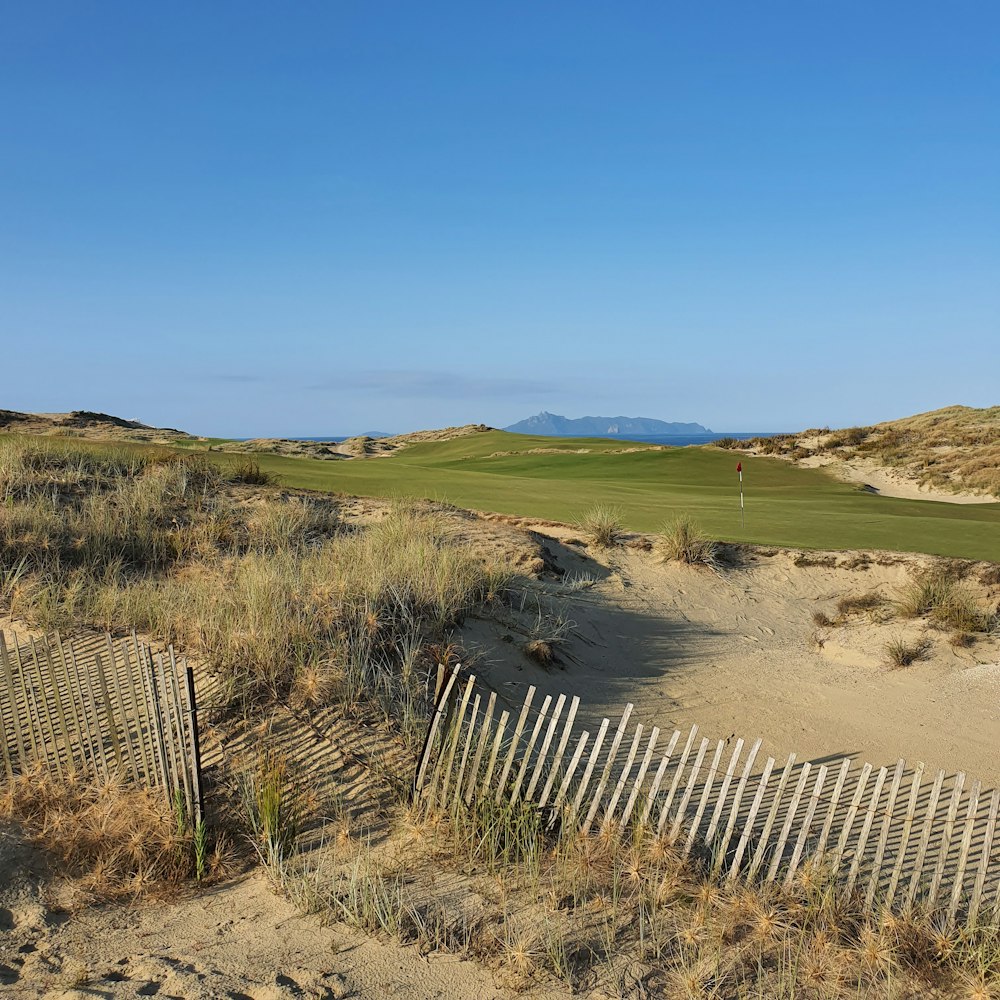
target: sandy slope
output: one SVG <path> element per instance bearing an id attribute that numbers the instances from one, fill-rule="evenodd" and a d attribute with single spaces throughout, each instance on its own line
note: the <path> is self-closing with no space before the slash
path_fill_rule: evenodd
<path id="1" fill-rule="evenodd" d="M 873 487 L 881 495 L 906 499 L 916 499 L 959 504 L 985 504 L 1000 503 L 1000 498 L 958 490 L 950 491 L 919 482 L 915 477 L 899 470 L 883 466 L 873 460 L 856 457 L 849 459 L 839 459 L 826 455 L 814 455 L 800 460 L 798 464 L 808 468 L 824 467 L 844 481 Z"/>
<path id="2" fill-rule="evenodd" d="M 781 759 L 794 750 L 803 761 L 852 754 L 877 764 L 922 759 L 929 769 L 963 769 L 992 789 L 1000 779 L 1000 643 L 995 637 L 958 651 L 921 622 L 903 621 L 881 612 L 851 616 L 844 624 L 816 629 L 814 611 L 834 616 L 838 598 L 876 591 L 891 597 L 924 558 L 757 551 L 739 566 L 719 572 L 659 562 L 640 539 L 609 551 L 588 548 L 569 528 L 543 523 L 517 525 L 497 516 L 485 524 L 464 512 L 451 511 L 457 530 L 513 555 L 534 576 L 517 602 L 468 619 L 459 636 L 471 667 L 510 705 L 520 704 L 529 682 L 543 693 L 579 693 L 582 719 L 619 716 L 626 701 L 634 702 L 636 719 L 663 727 L 699 725 L 706 737 L 763 736 L 765 753 Z M 40 871 L 40 857 L 10 832 L 0 831 L 0 986 L 7 995 L 33 997 L 343 997 L 512 997 L 487 969 L 444 955 L 430 955 L 301 916 L 257 875 L 174 901 L 59 912 L 60 885 Z M 279 712 L 269 728 L 272 739 L 287 751 L 319 818 L 327 812 L 324 796 L 333 791 L 350 805 L 363 838 L 362 822 L 387 825 L 374 787 L 386 772 L 404 770 L 375 727 L 365 727 L 333 707 L 307 721 Z M 903 671 L 885 666 L 883 645 L 895 636 L 928 638 L 930 653 Z M 559 633 L 561 620 L 565 641 L 556 644 L 557 662 L 544 668 L 528 658 L 523 647 L 533 635 Z M 979 584 L 974 566 L 968 583 L 995 604 L 1000 589 Z M 243 735 L 230 736 L 226 753 L 236 754 Z M 371 515 L 368 503 L 357 500 L 355 516 Z"/>
<path id="3" fill-rule="evenodd" d="M 279 1000 L 283 998 L 411 998 L 415 1000 L 450 997 L 498 1000 L 512 995 L 494 986 L 491 974 L 474 963 L 446 955 L 421 956 L 417 948 L 382 942 L 342 926 L 326 927 L 316 917 L 300 915 L 291 904 L 274 893 L 262 875 L 237 881 L 198 896 L 165 903 L 85 909 L 69 915 L 48 906 L 30 867 L 41 860 L 7 833 L 0 832 L 0 995 L 68 1000 L 159 996 L 195 1000 Z M 535 996 L 557 998 L 560 992 L 542 992 Z"/>
<path id="4" fill-rule="evenodd" d="M 476 669 L 515 704 L 530 682 L 542 693 L 579 694 L 591 719 L 619 716 L 626 701 L 635 702 L 637 719 L 664 727 L 688 727 L 696 722 L 710 738 L 763 736 L 765 752 L 779 758 L 796 751 L 800 760 L 850 754 L 879 765 L 904 758 L 923 761 L 932 769 L 963 769 L 991 784 L 1000 781 L 1000 699 L 1000 642 L 983 639 L 971 649 L 953 649 L 945 635 L 916 622 L 894 618 L 882 622 L 860 614 L 841 626 L 817 629 L 811 618 L 816 610 L 834 616 L 838 598 L 876 591 L 890 598 L 924 560 L 919 557 L 892 557 L 891 565 L 863 564 L 866 569 L 796 564 L 796 554 L 757 555 L 746 566 L 721 572 L 659 562 L 648 552 L 619 548 L 595 561 L 583 546 L 566 543 L 573 532 L 541 526 L 556 564 L 571 572 L 592 574 L 598 581 L 588 589 L 569 594 L 552 585 L 543 604 L 576 624 L 555 668 L 533 665 L 521 652 L 522 639 L 505 623 L 478 621 L 467 630 L 467 641 L 481 653 Z M 895 637 L 928 639 L 928 655 L 904 670 L 887 667 L 884 646 Z"/>

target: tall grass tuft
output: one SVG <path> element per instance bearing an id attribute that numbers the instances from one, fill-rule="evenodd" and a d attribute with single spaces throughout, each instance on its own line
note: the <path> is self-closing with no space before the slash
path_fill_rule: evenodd
<path id="1" fill-rule="evenodd" d="M 286 760 L 272 749 L 262 751 L 256 763 L 245 772 L 241 781 L 241 795 L 245 816 L 252 834 L 253 845 L 266 869 L 279 883 L 294 854 L 298 836 L 299 825 Z"/>
<path id="2" fill-rule="evenodd" d="M 714 569 L 720 565 L 720 553 L 718 543 L 704 535 L 696 523 L 689 518 L 681 517 L 666 525 L 656 540 L 655 549 L 662 561 L 675 561 L 691 565 L 704 565 Z"/>
<path id="3" fill-rule="evenodd" d="M 931 568 L 917 575 L 899 592 L 896 602 L 898 612 L 907 617 L 928 617 L 933 624 L 941 628 L 949 628 L 961 633 L 985 633 L 997 628 L 997 616 L 984 609 L 971 591 L 941 569 Z"/>
<path id="4" fill-rule="evenodd" d="M 599 504 L 591 508 L 578 522 L 579 529 L 588 539 L 594 545 L 601 548 L 609 548 L 618 544 L 624 531 L 623 514 L 621 507 Z"/>

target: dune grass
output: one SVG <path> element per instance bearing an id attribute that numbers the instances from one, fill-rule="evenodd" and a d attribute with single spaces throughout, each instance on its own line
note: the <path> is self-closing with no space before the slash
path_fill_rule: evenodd
<path id="1" fill-rule="evenodd" d="M 701 565 L 716 569 L 720 562 L 719 544 L 705 535 L 692 519 L 681 517 L 666 525 L 658 536 L 654 548 L 659 557 L 664 561 L 673 561 L 691 565 Z"/>
<path id="2" fill-rule="evenodd" d="M 398 707 L 406 727 L 417 722 L 420 681 L 412 667 L 423 640 L 439 637 L 477 603 L 487 600 L 505 586 L 506 569 L 486 562 L 437 516 L 400 501 L 382 519 L 361 530 L 344 530 L 334 501 L 236 487 L 219 467 L 198 456 L 183 459 L 163 450 L 106 449 L 33 439 L 0 443 L 0 597 L 11 614 L 48 629 L 90 625 L 113 631 L 133 628 L 196 653 L 221 675 L 226 704 L 244 709 L 261 699 L 290 697 L 295 692 L 339 689 L 346 698 L 375 698 L 382 708 Z"/>

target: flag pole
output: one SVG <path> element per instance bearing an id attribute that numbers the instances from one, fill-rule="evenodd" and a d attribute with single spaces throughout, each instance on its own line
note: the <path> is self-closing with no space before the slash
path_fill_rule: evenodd
<path id="1" fill-rule="evenodd" d="M 745 513 L 743 487 L 743 478 L 742 461 L 739 461 L 737 467 L 739 478 L 740 501 L 741 523 L 741 530 L 745 530 Z"/>

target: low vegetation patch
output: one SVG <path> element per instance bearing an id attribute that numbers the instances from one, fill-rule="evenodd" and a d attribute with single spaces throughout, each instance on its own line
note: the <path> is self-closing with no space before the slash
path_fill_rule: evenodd
<path id="1" fill-rule="evenodd" d="M 593 506 L 578 522 L 578 529 L 586 536 L 590 543 L 600 548 L 608 548 L 616 545 L 620 542 L 624 532 L 623 511 L 619 507 L 600 504 Z"/>
<path id="2" fill-rule="evenodd" d="M 923 640 L 914 642 L 909 642 L 898 638 L 889 641 L 886 645 L 885 650 L 889 664 L 894 667 L 905 667 L 922 658 L 929 648 L 929 643 Z"/>
<path id="3" fill-rule="evenodd" d="M 76 777 L 58 779 L 42 772 L 23 775 L 6 784 L 0 794 L 0 816 L 17 823 L 31 842 L 54 857 L 61 875 L 74 877 L 77 887 L 92 899 L 109 900 L 152 890 L 162 891 L 194 878 L 210 878 L 224 873 L 227 867 L 226 848 L 221 840 L 209 848 L 204 829 L 194 830 L 181 811 L 172 809 L 158 790 L 151 791 L 120 783 L 93 784 Z"/>
<path id="4" fill-rule="evenodd" d="M 408 849 L 379 861 L 351 840 L 344 854 L 306 855 L 288 868 L 287 889 L 304 906 L 366 930 L 419 946 L 476 959 L 491 968 L 499 984 L 519 990 L 545 989 L 556 983 L 582 994 L 717 998 L 730 1000 L 901 996 L 991 996 L 1000 972 L 1000 940 L 995 926 L 946 931 L 916 909 L 902 917 L 865 907 L 861 899 L 834 892 L 820 864 L 807 863 L 785 887 L 723 881 L 708 857 L 684 857 L 680 847 L 643 829 L 605 828 L 588 836 L 546 827 L 545 818 L 532 804 L 488 797 L 446 816 L 415 807 L 407 822 Z M 461 873 L 461 902 L 452 881 L 441 877 L 442 869 Z"/>
<path id="5" fill-rule="evenodd" d="M 332 690 L 334 677 L 347 700 L 372 699 L 409 732 L 419 728 L 426 708 L 426 684 L 420 668 L 423 643 L 440 637 L 474 607 L 501 592 L 510 574 L 506 566 L 487 561 L 435 514 L 400 502 L 370 526 L 345 531 L 332 499 L 243 492 L 204 458 L 15 438 L 0 443 L 0 595 L 8 612 L 46 630 L 87 625 L 114 631 L 134 628 L 198 654 L 222 679 L 225 705 L 243 710 L 263 699 L 287 697 L 294 690 Z"/>
<path id="6" fill-rule="evenodd" d="M 692 565 L 702 565 L 716 569 L 720 564 L 720 547 L 718 543 L 704 535 L 696 523 L 688 518 L 680 518 L 666 525 L 656 541 L 655 550 L 662 561 L 674 561 Z"/>
<path id="7" fill-rule="evenodd" d="M 905 617 L 927 617 L 934 626 L 963 633 L 986 633 L 997 629 L 998 614 L 985 608 L 971 589 L 959 581 L 945 569 L 931 568 L 916 575 L 898 594 L 896 604 L 898 612 Z"/>
<path id="8" fill-rule="evenodd" d="M 838 619 L 846 620 L 855 615 L 863 613 L 872 614 L 887 604 L 887 599 L 877 591 L 873 590 L 861 595 L 844 597 L 838 600 L 836 607 Z"/>

